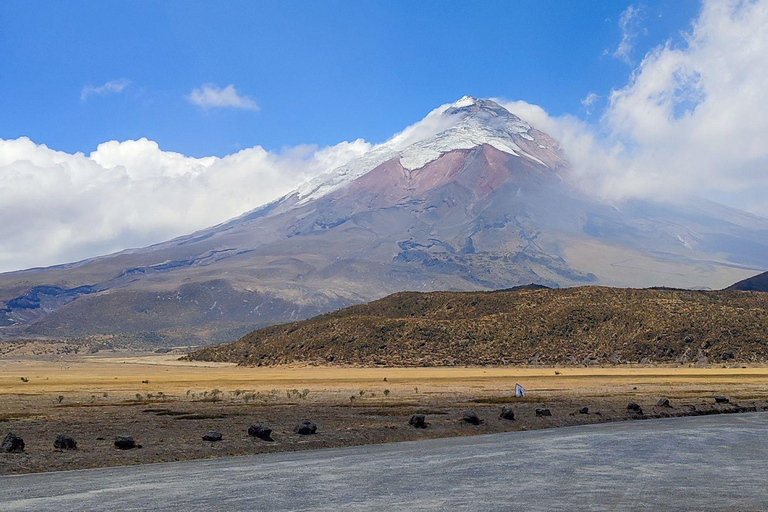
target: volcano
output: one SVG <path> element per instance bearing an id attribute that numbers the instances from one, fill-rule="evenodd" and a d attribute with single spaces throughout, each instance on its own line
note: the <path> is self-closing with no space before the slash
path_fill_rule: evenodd
<path id="1" fill-rule="evenodd" d="M 480 291 L 534 284 L 552 287 L 596 285 L 642 287 L 721 288 L 768 268 L 768 220 L 701 199 L 677 204 L 636 200 L 613 204 L 589 194 L 574 181 L 558 142 L 493 101 L 466 97 L 437 109 L 422 120 L 357 159 L 313 179 L 291 193 L 228 222 L 160 244 L 55 267 L 0 274 L 0 335 L 62 337 L 116 335 L 162 343 L 210 343 L 232 339 L 255 328 L 305 318 L 400 291 Z"/>

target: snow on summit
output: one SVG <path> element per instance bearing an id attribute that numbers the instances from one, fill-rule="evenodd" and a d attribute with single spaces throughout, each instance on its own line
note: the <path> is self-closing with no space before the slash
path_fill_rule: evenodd
<path id="1" fill-rule="evenodd" d="M 425 118 L 392 137 L 387 142 L 374 146 L 366 153 L 342 166 L 321 175 L 307 182 L 296 190 L 300 203 L 321 197 L 360 177 L 388 160 L 399 157 L 401 165 L 408 170 L 417 170 L 448 152 L 461 149 L 468 149 L 485 144 L 512 155 L 531 159 L 542 165 L 547 165 L 534 156 L 522 150 L 518 144 L 519 140 L 536 141 L 530 125 L 494 101 L 465 96 L 454 103 L 443 105 L 429 113 Z"/>

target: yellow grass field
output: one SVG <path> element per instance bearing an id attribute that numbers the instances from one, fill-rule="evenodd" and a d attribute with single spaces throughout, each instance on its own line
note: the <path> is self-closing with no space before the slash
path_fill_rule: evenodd
<path id="1" fill-rule="evenodd" d="M 460 391 L 467 392 L 474 389 L 481 394 L 509 391 L 519 381 L 528 391 L 542 395 L 604 396 L 608 394 L 633 394 L 641 388 L 643 393 L 664 391 L 677 397 L 693 394 L 725 392 L 758 397 L 768 396 L 768 367 L 734 368 L 709 367 L 701 368 L 676 366 L 638 367 L 633 366 L 569 368 L 533 367 L 520 368 L 496 367 L 362 368 L 300 366 L 294 367 L 240 367 L 225 363 L 206 363 L 179 361 L 175 354 L 125 357 L 84 356 L 63 362 L 34 359 L 0 359 L 0 395 L 14 394 L 91 393 L 133 393 L 147 391 L 161 391 L 167 394 L 216 388 L 225 391 L 240 389 L 265 390 L 302 387 L 315 391 L 335 391 L 351 389 L 411 389 L 418 386 L 422 392 Z"/>

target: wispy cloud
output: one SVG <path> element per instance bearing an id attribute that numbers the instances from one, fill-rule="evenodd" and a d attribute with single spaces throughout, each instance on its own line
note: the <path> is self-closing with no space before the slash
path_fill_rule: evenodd
<path id="1" fill-rule="evenodd" d="M 255 101 L 248 97 L 243 95 L 231 84 L 223 88 L 213 84 L 204 84 L 202 87 L 193 89 L 191 93 L 185 97 L 189 102 L 204 109 L 217 108 L 232 108 L 236 109 L 257 111 L 259 108 Z"/>
<path id="2" fill-rule="evenodd" d="M 592 114 L 592 107 L 597 101 L 600 97 L 599 95 L 591 91 L 585 98 L 580 101 L 585 110 L 587 114 Z"/>
<path id="3" fill-rule="evenodd" d="M 642 6 L 629 5 L 621 14 L 619 20 L 619 25 L 622 35 L 621 41 L 617 49 L 613 52 L 612 56 L 621 60 L 628 64 L 632 64 L 631 53 L 634 47 L 635 40 L 640 32 L 640 24 L 643 18 L 643 10 Z"/>
<path id="4" fill-rule="evenodd" d="M 124 78 L 120 78 L 120 79 L 109 81 L 99 86 L 87 85 L 82 88 L 80 97 L 83 102 L 91 95 L 103 95 L 121 93 L 132 84 L 131 80 Z"/>

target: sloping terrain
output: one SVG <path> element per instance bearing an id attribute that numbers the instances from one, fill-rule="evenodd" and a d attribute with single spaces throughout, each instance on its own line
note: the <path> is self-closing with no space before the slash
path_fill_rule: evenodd
<path id="1" fill-rule="evenodd" d="M 234 362 L 246 365 L 301 363 L 371 365 L 406 365 L 598 364 L 680 362 L 722 363 L 768 361 L 768 294 L 737 292 L 713 292 L 658 289 L 623 289 L 600 287 L 578 287 L 566 289 L 521 289 L 508 291 L 455 293 L 399 293 L 371 303 L 347 308 L 311 319 L 258 330 L 229 345 L 203 349 L 188 356 L 197 360 Z"/>
<path id="2" fill-rule="evenodd" d="M 768 292 L 768 272 L 737 282 L 726 289 L 730 290 L 753 291 L 764 292 Z"/>
<path id="3" fill-rule="evenodd" d="M 151 339 L 160 344 L 195 344 L 228 341 L 259 327 L 306 318 L 401 291 L 481 291 L 534 283 L 554 287 L 589 285 L 626 286 L 659 286 L 718 289 L 768 268 L 768 220 L 706 201 L 690 201 L 674 205 L 642 201 L 611 204 L 589 195 L 574 184 L 556 141 L 492 101 L 465 98 L 429 114 L 425 119 L 360 157 L 311 181 L 294 192 L 221 225 L 156 245 L 55 267 L 0 274 L 0 337 L 81 337 L 104 334 Z"/>

